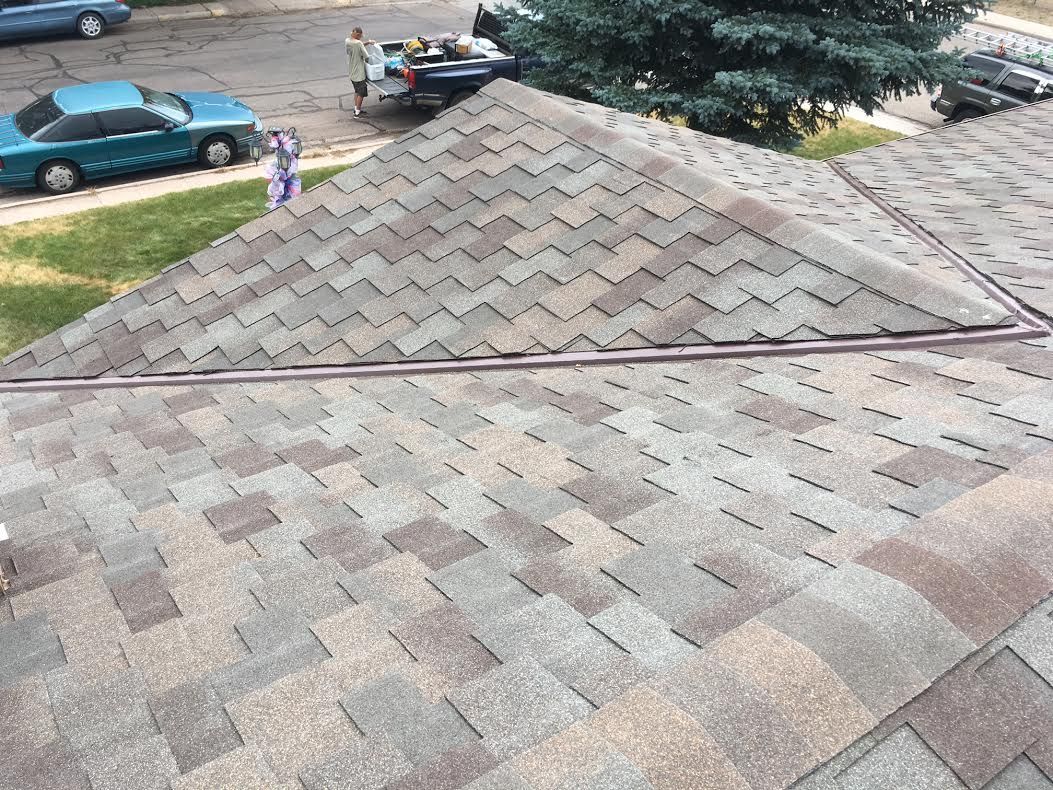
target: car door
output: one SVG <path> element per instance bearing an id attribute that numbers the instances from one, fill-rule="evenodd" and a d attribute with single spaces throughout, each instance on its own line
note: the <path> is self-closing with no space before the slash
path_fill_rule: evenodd
<path id="1" fill-rule="evenodd" d="M 34 137 L 34 141 L 52 146 L 44 158 L 49 159 L 65 158 L 77 164 L 86 179 L 91 179 L 106 174 L 111 168 L 106 140 L 94 113 L 66 115 Z"/>
<path id="2" fill-rule="evenodd" d="M 108 152 L 113 172 L 124 172 L 184 162 L 193 159 L 189 133 L 186 128 L 143 107 L 134 107 L 104 111 L 97 114 L 105 133 Z"/>
<path id="3" fill-rule="evenodd" d="M 34 0 L 34 14 L 35 26 L 42 32 L 69 32 L 74 30 L 76 19 L 79 14 L 80 0 Z"/>
<path id="4" fill-rule="evenodd" d="M 955 91 L 944 91 L 944 98 L 950 98 L 953 106 L 971 105 L 987 113 L 997 106 L 990 103 L 992 88 L 1006 69 L 1006 63 L 977 53 L 974 53 L 963 58 L 964 65 L 972 72 L 968 79 L 958 83 Z"/>
<path id="5" fill-rule="evenodd" d="M 1039 98 L 1039 92 L 1042 81 L 1036 76 L 1021 71 L 1010 70 L 994 88 L 988 101 L 993 110 L 1008 109 L 1035 101 Z"/>
<path id="6" fill-rule="evenodd" d="M 0 0 L 0 38 L 12 38 L 31 35 L 31 30 L 33 6 L 32 0 Z"/>

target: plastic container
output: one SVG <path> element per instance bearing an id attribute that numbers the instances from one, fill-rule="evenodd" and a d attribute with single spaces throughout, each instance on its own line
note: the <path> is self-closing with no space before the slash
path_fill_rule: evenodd
<path id="1" fill-rule="evenodd" d="M 380 46 L 376 44 L 366 45 L 367 54 L 366 71 L 366 78 L 373 81 L 382 80 L 385 75 L 385 60 L 383 52 Z"/>

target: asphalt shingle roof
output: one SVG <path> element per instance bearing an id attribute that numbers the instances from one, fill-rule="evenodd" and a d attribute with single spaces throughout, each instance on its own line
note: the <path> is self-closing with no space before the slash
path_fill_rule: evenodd
<path id="1" fill-rule="evenodd" d="M 874 190 L 878 195 L 949 246 L 1014 296 L 1049 316 L 1053 312 L 1053 189 L 1045 173 L 1053 137 L 1053 103 L 1046 101 L 1027 107 L 1021 112 L 1005 112 L 983 118 L 983 123 L 966 122 L 956 126 L 954 133 L 930 132 L 837 158 L 839 164 Z"/>
<path id="2" fill-rule="evenodd" d="M 860 200 L 857 192 L 825 164 L 694 131 L 683 127 L 653 121 L 585 102 L 554 96 L 559 101 L 594 123 L 670 156 L 728 183 L 750 196 L 771 204 L 801 219 L 820 226 L 832 234 L 839 234 L 901 262 L 950 288 L 963 285 L 966 281 L 958 270 L 886 216 L 871 203 Z M 966 284 L 962 293 L 975 294 L 974 290 Z"/>
<path id="3" fill-rule="evenodd" d="M 648 148 L 558 99 L 503 81 L 289 205 L 267 215 L 7 360 L 0 377 L 14 379 L 274 368 L 757 341 L 859 337 L 1014 324 L 1016 319 L 976 286 L 927 263 L 920 243 L 903 244 L 904 232 L 824 166 L 774 154 L 778 176 L 764 188 L 745 189 L 734 165 L 744 153 L 698 165 L 692 152 Z M 839 190 L 823 198 L 822 209 L 796 210 L 837 181 Z M 802 178 L 808 199 L 790 198 Z M 837 228 L 826 227 L 840 211 Z"/>
<path id="4" fill-rule="evenodd" d="M 226 771 L 243 787 L 257 771 L 266 786 L 344 787 L 427 786 L 447 774 L 453 787 L 484 776 L 483 786 L 551 786 L 581 770 L 586 785 L 617 776 L 617 786 L 684 786 L 702 760 L 719 786 L 782 787 L 853 743 L 989 641 L 1053 588 L 1048 510 L 1033 507 L 1052 493 L 1053 389 L 1045 347 L 1006 343 L 964 358 L 942 352 L 901 352 L 346 381 L 90 391 L 3 397 L 0 501 L 11 540 L 0 544 L 3 566 L 16 585 L 0 610 L 6 780 L 20 786 L 210 787 Z M 1049 619 L 1033 616 L 1008 637 L 1012 689 L 1051 680 Z M 940 713 L 947 677 L 899 714 L 950 762 L 968 760 Z M 1037 753 L 1048 736 L 1029 712 L 1022 729 L 974 770 L 985 777 Z M 862 772 L 904 734 L 887 721 L 893 742 L 880 734 Z"/>
<path id="5" fill-rule="evenodd" d="M 923 349 L 344 379 L 77 389 L 0 395 L 0 569 L 13 585 L 0 602 L 0 787 L 146 790 L 397 788 L 728 788 L 1021 790 L 1053 783 L 1053 349 L 1047 338 Z M 426 283 L 401 298 L 390 251 L 428 228 L 377 243 L 365 271 L 323 246 L 348 200 L 372 230 L 333 229 L 345 247 L 389 224 L 399 198 L 383 194 L 395 161 L 409 184 L 434 160 L 468 166 L 451 146 L 490 148 L 463 125 L 513 112 L 491 94 L 445 115 L 375 161 L 250 226 L 30 349 L 37 373 L 98 375 L 106 364 L 129 373 L 149 353 L 162 371 L 209 323 L 195 304 L 241 294 L 220 349 L 229 360 L 279 363 L 278 324 L 292 334 L 331 310 L 295 275 L 297 265 L 344 266 L 349 308 L 377 332 L 392 321 L 410 321 L 392 348 L 425 326 Z M 633 288 L 594 291 L 606 257 L 554 290 L 520 290 L 476 259 L 457 273 L 506 283 L 501 293 L 573 323 L 584 300 L 611 317 L 645 303 L 680 335 L 693 313 L 666 292 L 684 282 L 634 248 Z M 891 233 L 887 257 L 870 257 L 858 276 L 927 285 L 908 298 L 918 316 L 967 303 L 994 309 L 981 290 L 959 282 Z M 529 217 L 551 185 L 524 169 L 486 202 L 495 222 L 618 222 L 567 197 Z M 544 122 L 493 133 L 528 137 L 538 157 L 545 133 L 595 112 L 516 87 L 515 107 Z M 818 204 L 770 232 L 806 227 L 823 249 L 869 253 L 837 229 L 814 231 Z M 517 236 L 487 235 L 463 218 L 443 235 L 457 243 L 436 264 L 483 244 L 503 249 Z M 663 152 L 609 141 L 623 175 L 667 164 Z M 488 177 L 479 162 L 456 206 L 414 208 L 418 223 L 464 207 Z M 725 200 L 718 223 L 741 222 L 734 236 L 759 239 L 749 211 Z M 823 290 L 842 282 L 837 255 L 808 264 L 826 273 L 808 287 Z M 659 227 L 713 212 L 720 185 Z M 494 208 L 503 196 L 537 191 L 530 205 Z M 611 201 L 672 173 L 676 167 L 643 177 Z M 882 328 L 878 312 L 837 319 Z M 17 354 L 8 374 L 35 370 Z M 239 279 L 264 264 L 271 279 Z M 757 168 L 786 165 L 759 152 Z M 764 271 L 761 256 L 732 262 Z"/>

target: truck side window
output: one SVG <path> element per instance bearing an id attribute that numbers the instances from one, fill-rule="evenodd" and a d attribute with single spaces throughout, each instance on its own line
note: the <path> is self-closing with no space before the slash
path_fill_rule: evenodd
<path id="1" fill-rule="evenodd" d="M 971 55 L 964 58 L 964 63 L 969 69 L 978 73 L 978 75 L 970 77 L 969 81 L 973 84 L 983 86 L 987 85 L 999 75 L 1004 70 L 1004 64 L 999 62 L 990 60 L 986 58 Z"/>
<path id="2" fill-rule="evenodd" d="M 1031 102 L 1038 98 L 1035 92 L 1039 84 L 1039 79 L 1017 72 L 1010 72 L 1002 81 L 996 90 L 1000 92 L 1014 97 L 1022 101 Z"/>

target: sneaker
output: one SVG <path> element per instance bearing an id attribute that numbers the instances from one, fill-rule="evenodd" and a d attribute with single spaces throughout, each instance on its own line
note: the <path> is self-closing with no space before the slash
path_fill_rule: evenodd
<path id="1" fill-rule="evenodd" d="M 368 113 L 367 111 L 363 109 L 358 113 L 356 113 L 356 117 L 358 115 L 368 115 Z"/>
<path id="2" fill-rule="evenodd" d="M 354 117 L 357 118 L 360 116 L 360 111 L 356 109 L 354 112 Z"/>

